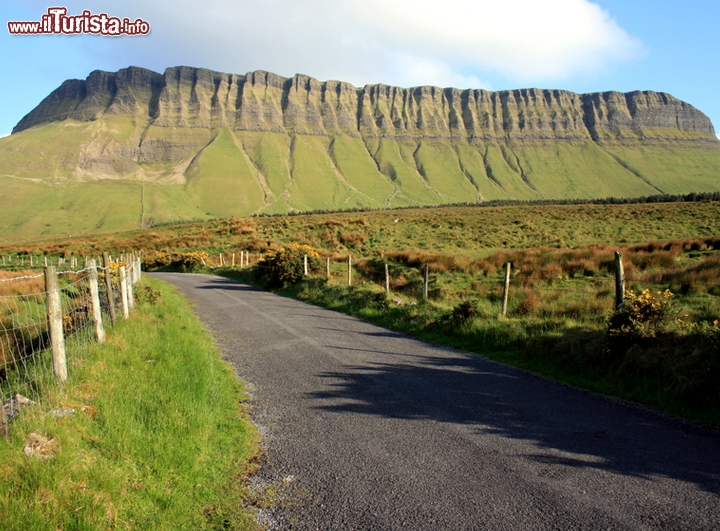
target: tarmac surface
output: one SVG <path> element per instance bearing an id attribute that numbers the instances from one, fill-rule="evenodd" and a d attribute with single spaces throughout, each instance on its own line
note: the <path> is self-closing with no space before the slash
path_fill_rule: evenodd
<path id="1" fill-rule="evenodd" d="M 579 390 L 458 351 L 432 345 L 348 316 L 271 294 L 219 276 L 166 273 L 152 275 L 172 283 L 188 298 L 250 394 L 251 417 L 261 431 L 265 452 L 255 484 L 272 494 L 275 504 L 259 511 L 258 520 L 272 530 L 421 530 L 670 529 L 720 529 L 720 435 L 634 406 Z"/>

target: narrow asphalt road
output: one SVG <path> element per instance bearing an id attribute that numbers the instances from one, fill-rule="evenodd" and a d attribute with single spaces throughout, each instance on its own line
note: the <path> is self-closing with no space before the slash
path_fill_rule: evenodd
<path id="1" fill-rule="evenodd" d="M 251 393 L 252 417 L 263 435 L 266 452 L 257 481 L 272 488 L 281 501 L 259 516 L 272 529 L 366 530 L 577 529 L 720 529 L 720 435 L 652 413 L 552 382 L 454 350 L 433 346 L 353 318 L 281 297 L 219 277 L 200 275 L 156 274 L 186 295 Z"/>

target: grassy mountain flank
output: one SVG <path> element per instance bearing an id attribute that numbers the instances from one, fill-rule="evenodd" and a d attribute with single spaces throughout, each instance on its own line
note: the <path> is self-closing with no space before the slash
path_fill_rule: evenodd
<path id="1" fill-rule="evenodd" d="M 642 196 L 720 191 L 720 146 L 711 123 L 701 112 L 667 94 L 648 92 L 579 94 L 535 89 L 496 92 L 419 87 L 408 90 L 379 84 L 358 88 L 337 81 L 322 82 L 300 75 L 287 79 L 262 71 L 240 76 L 184 67 L 169 68 L 164 75 L 133 67 L 113 73 L 95 71 L 85 80 L 68 80 L 18 123 L 12 136 L 0 140 L 0 222 L 9 236 L 131 229 L 164 222 L 304 211 L 475 203 L 499 199 L 562 199 Z"/>

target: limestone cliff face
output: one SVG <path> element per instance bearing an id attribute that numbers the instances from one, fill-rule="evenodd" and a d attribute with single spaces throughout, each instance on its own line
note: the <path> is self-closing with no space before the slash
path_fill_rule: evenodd
<path id="1" fill-rule="evenodd" d="M 560 90 L 527 89 L 497 92 L 430 87 L 401 88 L 380 84 L 360 88 L 338 81 L 322 82 L 301 74 L 288 79 L 261 70 L 242 75 L 220 73 L 201 68 L 175 67 L 167 69 L 163 75 L 141 68 L 132 67 L 113 73 L 94 71 L 84 80 L 67 80 L 16 125 L 13 134 L 43 123 L 68 119 L 91 121 L 106 115 L 133 115 L 145 121 L 148 127 L 206 129 L 227 128 L 236 131 L 268 131 L 280 133 L 333 136 L 342 133 L 355 137 L 371 138 L 458 139 L 507 142 L 594 141 L 598 143 L 679 139 L 700 142 L 717 142 L 711 121 L 694 107 L 667 94 L 648 91 L 627 93 L 609 92 L 582 95 Z"/>
<path id="2" fill-rule="evenodd" d="M 667 94 L 650 92 L 578 94 L 559 90 L 524 89 L 498 92 L 431 87 L 402 88 L 379 84 L 358 87 L 338 81 L 322 82 L 300 74 L 288 79 L 262 70 L 239 75 L 186 67 L 169 68 L 162 74 L 133 66 L 114 73 L 94 71 L 84 80 L 67 80 L 18 123 L 12 135 L 0 139 L 0 181 L 7 187 L 32 187 L 33 193 L 6 194 L 6 204 L 37 194 L 39 204 L 56 205 L 57 219 L 67 219 L 73 208 L 89 227 L 103 227 L 115 212 L 139 208 L 136 226 L 144 227 L 153 221 L 220 218 L 254 214 L 359 208 L 387 208 L 516 199 L 520 200 L 628 197 L 720 191 L 720 145 L 709 119 L 694 107 Z M 37 227 L 47 227 L 48 210 L 40 210 Z M 79 199 L 91 195 L 92 208 Z M 19 213 L 27 206 L 15 205 Z"/>

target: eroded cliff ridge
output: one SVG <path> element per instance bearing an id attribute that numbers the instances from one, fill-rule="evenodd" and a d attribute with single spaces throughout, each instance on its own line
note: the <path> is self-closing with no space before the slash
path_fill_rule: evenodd
<path id="1" fill-rule="evenodd" d="M 189 67 L 168 68 L 163 75 L 134 66 L 114 73 L 94 71 L 84 80 L 67 80 L 18 123 L 11 136 L 0 139 L 0 184 L 6 192 L 2 209 L 19 234 L 75 229 L 80 220 L 87 229 L 133 228 L 158 222 L 326 209 L 382 208 L 480 202 L 499 199 L 560 199 L 626 197 L 720 191 L 720 145 L 709 118 L 692 106 L 667 94 L 652 92 L 578 94 L 560 90 L 527 89 L 497 92 L 430 87 L 401 88 L 380 84 L 357 87 L 338 81 L 321 82 L 301 74 L 288 79 L 262 70 L 238 76 Z M 51 223 L 38 213 L 51 213 Z"/>
<path id="2" fill-rule="evenodd" d="M 67 80 L 16 125 L 14 133 L 46 122 L 73 119 L 81 121 L 97 120 L 105 115 L 130 114 L 147 118 L 148 125 L 159 127 L 203 128 L 334 136 L 342 133 L 354 137 L 420 138 L 551 141 L 596 141 L 670 139 L 701 139 L 715 140 L 713 125 L 702 112 L 668 94 L 647 91 L 580 94 L 559 90 L 524 89 L 494 92 L 483 90 L 430 87 L 401 88 L 378 84 L 357 88 L 347 83 L 336 81 L 322 82 L 302 74 L 288 79 L 262 70 L 242 75 L 220 73 L 201 68 L 175 67 L 167 69 L 163 75 L 141 68 L 131 67 L 115 73 L 93 71 L 86 80 Z"/>

